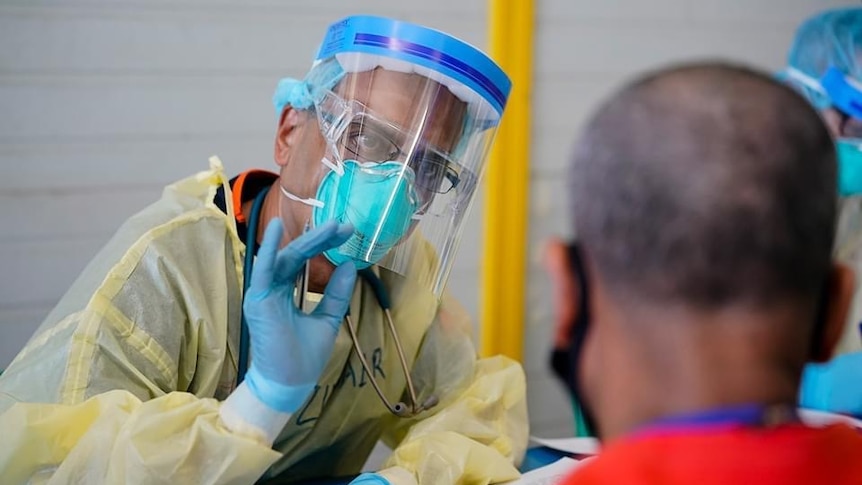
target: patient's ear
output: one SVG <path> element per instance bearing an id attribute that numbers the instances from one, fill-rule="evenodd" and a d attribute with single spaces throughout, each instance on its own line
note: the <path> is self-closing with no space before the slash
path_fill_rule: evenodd
<path id="1" fill-rule="evenodd" d="M 558 349 L 568 348 L 571 342 L 572 326 L 579 308 L 577 281 L 571 270 L 571 262 L 569 261 L 567 244 L 558 239 L 552 237 L 545 245 L 543 257 L 543 266 L 551 281 L 554 318 L 554 347 Z"/>
<path id="2" fill-rule="evenodd" d="M 823 318 L 820 342 L 814 352 L 813 359 L 817 362 L 824 362 L 829 360 L 844 331 L 844 327 L 848 316 L 855 288 L 855 272 L 849 267 L 841 263 L 834 263 L 829 278 L 829 291 Z"/>
<path id="3" fill-rule="evenodd" d="M 283 110 L 277 130 L 275 141 L 274 154 L 275 162 L 282 167 L 286 166 L 288 162 L 290 150 L 295 146 L 299 132 L 296 128 L 302 123 L 302 117 L 299 111 L 288 105 Z"/>

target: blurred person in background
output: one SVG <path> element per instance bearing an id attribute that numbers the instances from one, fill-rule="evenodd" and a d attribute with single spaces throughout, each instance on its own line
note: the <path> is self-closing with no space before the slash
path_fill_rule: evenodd
<path id="1" fill-rule="evenodd" d="M 862 268 L 862 7 L 852 7 L 823 12 L 805 21 L 797 31 L 788 56 L 788 65 L 778 76 L 802 94 L 819 111 L 836 143 L 838 167 L 839 220 L 836 237 L 835 257 L 853 267 L 858 277 Z M 810 365 L 806 368 L 800 393 L 800 405 L 807 408 L 853 415 L 862 417 L 862 307 L 862 291 L 857 291 L 834 359 L 826 363 Z"/>
<path id="2" fill-rule="evenodd" d="M 460 232 L 510 89 L 508 77 L 484 53 L 439 31 L 379 17 L 355 16 L 332 24 L 305 79 L 282 79 L 273 98 L 278 122 L 273 155 L 280 172 L 250 171 L 228 180 L 218 159 L 211 159 L 211 169 L 166 187 L 162 199 L 128 220 L 76 281 L 0 379 L 0 473 L 3 483 L 254 483 L 262 474 L 267 481 L 289 483 L 313 478 L 357 475 L 379 439 L 394 449 L 382 470 L 357 476 L 356 484 L 449 484 L 470 481 L 492 483 L 517 478 L 528 435 L 524 373 L 519 364 L 503 357 L 476 359 L 467 313 L 444 290 Z"/>

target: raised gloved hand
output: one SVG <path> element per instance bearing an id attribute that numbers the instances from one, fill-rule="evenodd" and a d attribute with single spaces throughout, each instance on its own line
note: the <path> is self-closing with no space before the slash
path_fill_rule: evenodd
<path id="1" fill-rule="evenodd" d="M 297 274 L 308 260 L 326 250 L 343 244 L 353 232 L 352 227 L 329 221 L 300 236 L 282 249 L 278 249 L 283 233 L 283 225 L 279 219 L 274 219 L 267 226 L 251 277 L 251 281 L 243 306 L 249 330 L 251 347 L 251 362 L 246 381 L 253 394 L 262 402 L 276 411 L 287 413 L 296 411 L 313 389 L 331 354 L 339 327 L 348 308 L 356 277 L 356 268 L 349 262 L 340 265 L 333 273 L 318 306 L 309 314 L 300 311 L 293 301 Z"/>
<path id="2" fill-rule="evenodd" d="M 808 364 L 804 370 L 799 395 L 800 407 L 857 416 L 862 418 L 862 351 L 838 356 L 826 363 L 820 364 Z"/>

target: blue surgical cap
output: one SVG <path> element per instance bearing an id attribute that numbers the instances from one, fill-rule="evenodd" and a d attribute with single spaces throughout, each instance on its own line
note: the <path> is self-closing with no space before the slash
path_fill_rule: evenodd
<path id="1" fill-rule="evenodd" d="M 814 79 L 820 79 L 830 67 L 835 67 L 855 79 L 862 81 L 862 6 L 825 11 L 807 20 L 798 29 L 788 56 L 788 66 Z M 823 93 L 810 91 L 806 93 L 814 105 L 819 108 L 826 108 L 830 102 Z"/>
<path id="2" fill-rule="evenodd" d="M 340 80 L 344 76 L 344 72 L 340 65 L 333 59 L 316 63 L 303 80 L 291 78 L 283 78 L 278 83 L 273 98 L 273 103 L 277 117 L 281 117 L 284 107 L 288 104 L 297 109 L 310 109 L 315 101 L 319 99 L 323 90 L 332 89 Z"/>

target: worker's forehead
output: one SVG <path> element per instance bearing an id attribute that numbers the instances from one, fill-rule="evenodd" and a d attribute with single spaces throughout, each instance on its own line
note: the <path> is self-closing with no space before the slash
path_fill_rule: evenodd
<path id="1" fill-rule="evenodd" d="M 358 101 L 391 123 L 408 131 L 422 130 L 425 134 L 424 138 L 432 144 L 449 149 L 460 132 L 467 105 L 451 93 L 448 88 L 426 77 L 413 73 L 404 73 L 378 68 L 370 71 L 349 74 L 341 81 L 336 89 L 342 97 Z"/>
<path id="2" fill-rule="evenodd" d="M 347 74 L 339 83 L 339 91 L 343 94 L 353 96 L 357 99 L 370 96 L 381 99 L 385 99 L 387 94 L 398 96 L 408 95 L 417 96 L 427 93 L 436 93 L 439 97 L 439 102 L 458 102 L 457 98 L 446 88 L 439 83 L 417 73 L 408 73 L 389 70 L 382 68 L 377 68 L 368 71 Z"/>

